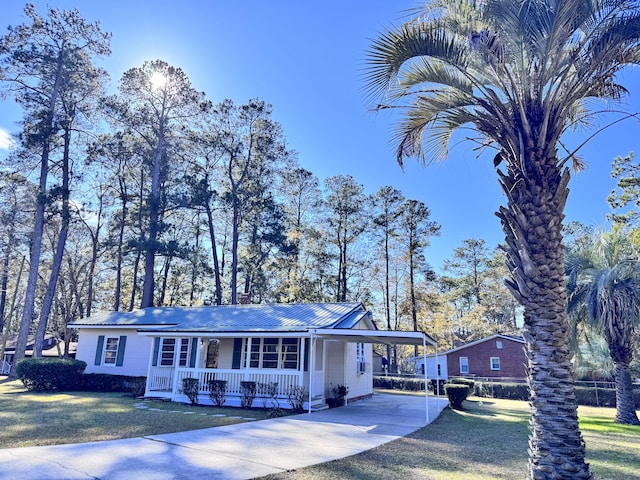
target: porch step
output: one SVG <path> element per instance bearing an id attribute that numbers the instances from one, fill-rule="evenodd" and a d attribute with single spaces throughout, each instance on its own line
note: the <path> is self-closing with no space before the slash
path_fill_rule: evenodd
<path id="1" fill-rule="evenodd" d="M 312 403 L 311 411 L 313 412 L 322 411 L 327 409 L 330 407 L 325 403 L 321 403 L 323 404 L 313 405 Z"/>

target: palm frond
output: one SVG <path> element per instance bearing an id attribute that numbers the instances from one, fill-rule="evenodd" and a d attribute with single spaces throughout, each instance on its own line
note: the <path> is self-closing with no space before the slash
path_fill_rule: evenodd
<path id="1" fill-rule="evenodd" d="M 405 64 L 414 58 L 427 57 L 432 57 L 464 70 L 467 62 L 467 46 L 449 33 L 440 22 L 430 23 L 417 20 L 405 24 L 395 30 L 389 30 L 381 35 L 372 45 L 367 54 L 367 62 L 369 66 L 366 70 L 367 83 L 365 88 L 371 99 L 385 97 L 389 88 L 393 86 L 398 74 Z"/>

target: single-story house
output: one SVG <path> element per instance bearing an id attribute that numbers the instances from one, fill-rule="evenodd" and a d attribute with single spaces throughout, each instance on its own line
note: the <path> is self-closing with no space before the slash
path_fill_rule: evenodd
<path id="1" fill-rule="evenodd" d="M 76 321 L 68 326 L 80 330 L 76 359 L 87 361 L 86 373 L 103 373 L 147 377 L 145 395 L 186 402 L 187 398 L 182 391 L 182 380 L 188 377 L 197 378 L 200 390 L 199 403 L 211 403 L 208 395 L 209 381 L 226 380 L 226 405 L 235 406 L 240 404 L 242 382 L 277 383 L 280 406 L 288 408 L 287 393 L 291 387 L 303 387 L 309 396 L 304 408 L 321 408 L 332 395 L 332 386 L 348 385 L 348 401 L 372 395 L 372 343 L 404 343 L 436 346 L 432 338 L 418 332 L 389 332 L 377 330 L 371 314 L 361 303 L 318 303 L 314 304 L 233 305 L 198 307 L 154 307 L 127 312 L 104 313 Z"/>
<path id="2" fill-rule="evenodd" d="M 4 346 L 1 365 L 0 366 L 0 374 L 4 375 L 8 375 L 14 360 L 18 334 L 8 335 L 5 342 L 4 337 L 0 337 L 0 341 Z M 64 341 L 58 339 L 53 335 L 45 335 L 43 343 L 42 357 L 60 357 L 64 352 L 65 348 Z M 25 357 L 32 357 L 35 346 L 35 336 L 28 336 L 25 352 Z M 70 341 L 67 356 L 75 358 L 76 343 Z"/>
<path id="3" fill-rule="evenodd" d="M 500 334 L 495 334 L 488 337 L 474 341 L 435 355 L 427 355 L 426 360 L 427 369 L 426 374 L 429 378 L 447 380 L 451 377 L 486 378 L 507 378 L 515 380 L 524 380 L 526 376 L 526 362 L 524 341 L 523 337 Z M 424 367 L 425 361 L 424 357 L 415 357 L 416 375 L 425 375 Z"/>

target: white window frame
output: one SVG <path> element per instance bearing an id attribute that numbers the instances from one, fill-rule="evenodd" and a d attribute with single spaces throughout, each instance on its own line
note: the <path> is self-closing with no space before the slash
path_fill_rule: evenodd
<path id="1" fill-rule="evenodd" d="M 501 349 L 503 348 L 503 344 L 502 340 L 496 340 L 496 347 L 497 349 Z"/>
<path id="2" fill-rule="evenodd" d="M 492 371 L 500 371 L 500 357 L 491 357 L 490 360 L 490 366 Z M 494 362 L 495 360 L 495 364 Z"/>
<path id="3" fill-rule="evenodd" d="M 163 367 L 171 367 L 175 366 L 176 345 L 178 339 L 174 337 L 168 338 L 161 338 L 158 353 L 157 365 Z"/>
<path id="4" fill-rule="evenodd" d="M 459 360 L 460 374 L 469 374 L 469 364 L 468 357 L 459 357 Z"/>
<path id="5" fill-rule="evenodd" d="M 105 337 L 104 342 L 102 357 L 102 365 L 111 367 L 111 366 L 115 367 L 117 362 L 117 358 L 120 341 L 120 337 L 119 336 L 115 337 Z"/>
<path id="6" fill-rule="evenodd" d="M 248 344 L 250 349 L 248 369 L 263 369 L 276 370 L 280 369 L 289 370 L 298 370 L 300 363 L 300 338 L 254 337 L 248 341 L 244 341 L 243 364 L 247 369 L 246 360 L 246 349 Z"/>

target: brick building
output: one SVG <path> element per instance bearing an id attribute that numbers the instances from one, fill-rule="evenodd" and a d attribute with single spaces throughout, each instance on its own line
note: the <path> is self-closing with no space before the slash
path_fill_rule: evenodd
<path id="1" fill-rule="evenodd" d="M 490 378 L 503 378 L 526 379 L 526 360 L 524 348 L 524 341 L 522 337 L 500 334 L 490 336 L 438 354 L 436 372 L 436 358 L 434 354 L 427 357 L 428 378 L 447 379 L 451 377 Z M 416 374 L 424 374 L 423 360 L 416 357 Z"/>

